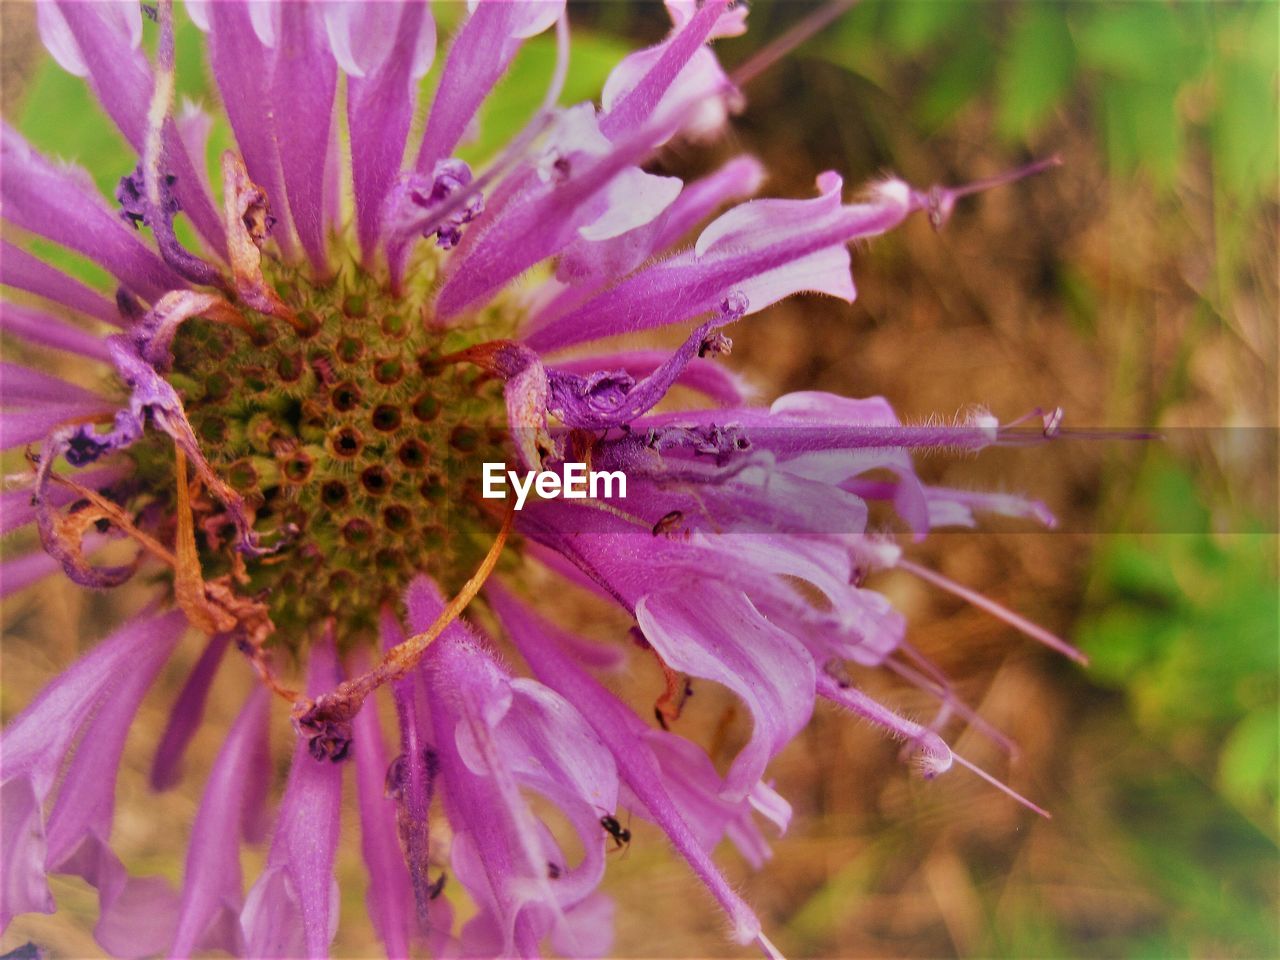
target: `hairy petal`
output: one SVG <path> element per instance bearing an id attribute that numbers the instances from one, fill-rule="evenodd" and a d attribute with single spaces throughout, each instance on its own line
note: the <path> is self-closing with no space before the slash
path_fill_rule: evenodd
<path id="1" fill-rule="evenodd" d="M 329 148 L 337 74 L 336 65 L 327 41 L 319 11 L 310 4 L 286 3 L 279 5 L 279 37 L 272 71 L 271 100 L 284 184 L 295 230 L 317 276 L 324 278 L 329 275 L 325 196 L 325 164 Z"/>
<path id="2" fill-rule="evenodd" d="M 0 242 L 0 283 L 28 292 L 114 326 L 124 326 L 124 321 L 114 303 L 84 284 L 40 260 L 24 250 L 4 240 Z"/>
<path id="3" fill-rule="evenodd" d="M 361 848 L 369 880 L 369 888 L 366 901 L 370 919 L 389 957 L 408 957 L 414 929 L 414 899 L 410 880 L 397 835 L 397 810 L 395 802 L 387 796 L 388 762 L 382 733 L 375 710 L 371 705 L 358 713 L 354 721 L 356 776 L 360 816 Z"/>
<path id="4" fill-rule="evenodd" d="M 820 197 L 809 200 L 754 200 L 731 209 L 705 228 L 692 251 L 675 255 L 637 273 L 531 333 L 527 341 L 538 350 L 549 350 L 604 336 L 648 329 L 686 320 L 712 309 L 731 289 L 742 292 L 756 284 L 750 310 L 757 311 L 787 293 L 816 289 L 842 296 L 852 296 L 844 245 L 855 239 L 876 235 L 899 224 L 915 206 L 910 189 L 898 182 L 883 184 L 870 202 L 848 206 L 840 205 L 840 177 L 830 173 L 819 176 Z"/>
<path id="5" fill-rule="evenodd" d="M 72 353 L 88 360 L 109 361 L 109 356 L 103 338 L 54 315 L 27 307 L 5 302 L 0 304 L 0 330 L 32 344 Z"/>
<path id="6" fill-rule="evenodd" d="M 412 1 L 397 3 L 341 2 L 325 7 L 326 24 L 336 57 L 348 75 L 348 112 L 353 180 L 357 214 L 357 234 L 366 266 L 370 264 L 381 240 L 382 206 L 402 164 L 413 111 L 417 81 L 429 69 L 435 50 L 435 26 L 427 3 Z"/>
<path id="7" fill-rule="evenodd" d="M 242 875 L 239 858 L 240 823 L 252 779 L 257 772 L 255 760 L 267 735 L 268 703 L 265 687 L 257 687 L 250 695 L 215 759 L 194 824 L 186 863 L 181 905 L 176 932 L 169 952 L 172 957 L 188 957 L 198 950 L 223 950 L 240 955 L 244 949 L 239 919 L 242 902 Z"/>
<path id="8" fill-rule="evenodd" d="M 775 627 L 757 611 L 745 594 L 713 581 L 693 581 L 681 589 L 660 591 L 643 596 L 636 604 L 636 617 L 642 631 L 667 664 L 679 672 L 714 680 L 734 691 L 744 700 L 755 719 L 750 741 L 736 757 L 726 779 L 724 794 L 729 800 L 745 796 L 760 779 L 768 763 L 808 722 L 814 703 L 815 668 L 811 657 L 797 639 Z"/>
<path id="9" fill-rule="evenodd" d="M 298 738 L 266 866 L 246 898 L 241 916 L 247 955 L 259 957 L 325 957 L 337 927 L 339 895 L 333 873 L 339 830 L 343 765 L 312 759 L 305 738 Z M 340 678 L 331 635 L 311 647 L 307 692 L 315 697 L 337 686 Z"/>
<path id="10" fill-rule="evenodd" d="M 85 72 L 70 71 L 88 77 L 98 99 L 134 149 L 142 154 L 148 128 L 147 111 L 154 82 L 151 68 L 140 46 L 142 27 L 141 8 L 130 3 L 87 3 L 80 0 L 57 0 L 58 11 L 76 46 L 76 52 Z M 196 172 L 204 167 L 204 156 L 189 153 L 173 122 L 166 121 L 162 136 L 165 173 L 175 176 L 175 196 L 202 236 L 219 255 L 225 250 L 225 236 L 203 176 Z"/>
<path id="11" fill-rule="evenodd" d="M 94 260 L 142 298 L 153 301 L 168 290 L 186 286 L 159 257 L 103 203 L 85 172 L 74 168 L 59 169 L 31 148 L 17 131 L 4 122 L 0 134 L 0 196 L 6 221 L 74 250 Z"/>
<path id="12" fill-rule="evenodd" d="M 688 862 L 731 919 L 735 940 L 745 944 L 760 934 L 760 923 L 748 905 L 741 899 L 708 855 L 705 847 L 667 791 L 659 762 L 646 741 L 648 729 L 629 708 L 584 671 L 552 638 L 548 625 L 536 619 L 506 591 L 490 581 L 486 589 L 509 633 L 534 672 L 542 681 L 579 707 L 600 738 L 613 752 L 623 784 L 642 802 L 652 819 L 664 829 L 676 849 Z"/>
<path id="13" fill-rule="evenodd" d="M 210 638 L 177 697 L 154 757 L 150 775 L 150 783 L 153 790 L 162 791 L 176 785 L 181 778 L 181 765 L 186 749 L 201 723 L 210 687 L 230 643 L 230 636 L 223 634 Z"/>
<path id="14" fill-rule="evenodd" d="M 445 62 L 436 95 L 430 111 L 415 165 L 417 172 L 425 174 L 453 153 L 482 102 L 505 72 L 523 40 L 550 27 L 563 10 L 563 0 L 512 0 L 508 2 L 482 2 L 474 5 L 470 14 L 454 38 Z"/>
<path id="15" fill-rule="evenodd" d="M 271 235 L 288 258 L 294 255 L 297 243 L 289 213 L 280 147 L 271 113 L 262 106 L 271 104 L 276 52 L 260 40 L 253 17 L 260 5 L 239 0 L 218 0 L 207 5 L 209 33 L 208 54 L 225 109 L 250 178 L 266 191 L 276 222 Z"/>

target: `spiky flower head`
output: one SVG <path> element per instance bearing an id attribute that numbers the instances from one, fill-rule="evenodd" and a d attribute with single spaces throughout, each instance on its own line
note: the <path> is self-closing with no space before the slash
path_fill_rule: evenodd
<path id="1" fill-rule="evenodd" d="M 876 512 L 892 511 L 920 539 L 935 525 L 971 525 L 981 509 L 1045 518 L 1033 501 L 925 486 L 912 469 L 913 449 L 971 450 L 1057 431 L 1057 413 L 1030 430 L 981 412 L 953 425 L 903 426 L 885 401 L 796 392 L 761 407 L 724 363 L 732 324 L 802 290 L 854 299 L 848 244 L 892 229 L 917 210 L 941 228 L 959 197 L 1006 180 L 922 191 L 888 178 L 849 202 L 838 173 L 822 174 L 813 199 L 753 199 L 764 170 L 745 155 L 688 184 L 648 166 L 664 144 L 718 136 L 743 96 L 707 44 L 745 31 L 746 8 L 723 0 L 668 0 L 670 35 L 616 65 L 597 104 L 558 105 L 571 51 L 563 2 L 477 2 L 459 18 L 419 130 L 416 94 L 436 55 L 436 26 L 426 3 L 190 3 L 236 144 L 206 176 L 207 114 L 175 105 L 172 5 L 41 1 L 40 36 L 63 68 L 86 79 L 139 158 L 121 174 L 113 209 L 81 172 L 41 156 L 7 123 L 3 129 L 3 330 L 23 359 L 4 365 L 4 449 L 28 452 L 4 497 L 4 532 L 36 529 L 42 549 L 4 563 L 6 594 L 58 568 L 87 589 L 145 579 L 153 599 L 53 682 L 3 733 L 3 925 L 21 911 L 53 911 L 46 875 L 78 874 L 99 890 L 98 942 L 123 956 L 224 949 L 253 956 L 324 955 L 338 921 L 334 874 L 345 774 L 355 778 L 371 918 L 389 953 L 600 954 L 610 947 L 612 905 L 598 890 L 609 849 L 630 841 L 622 809 L 658 825 L 726 913 L 734 940 L 773 947 L 709 854 L 727 836 L 755 866 L 769 856 L 759 817 L 784 831 L 791 809 L 768 783 L 769 762 L 806 725 L 818 697 L 837 703 L 902 740 L 927 777 L 959 761 L 934 729 L 882 707 L 851 683 L 844 665 L 889 666 L 940 698 L 940 717 L 964 708 L 904 643 L 904 620 L 864 578 L 894 566 L 966 595 L 964 589 L 909 561 Z M 110 847 L 116 767 L 140 704 L 175 648 L 203 636 L 203 650 L 175 702 L 153 764 L 153 787 L 172 787 L 218 671 L 251 668 L 259 680 L 208 769 L 180 889 L 130 874 Z M 523 129 L 476 171 L 455 154 L 524 40 L 554 29 L 557 56 L 541 106 Z M 555 622 L 570 582 L 619 608 L 668 681 L 650 716 L 637 715 L 601 678 L 621 656 Z M 724 772 L 676 728 L 684 698 L 701 682 L 725 685 L 750 711 L 752 732 Z M 556 474 L 577 463 L 626 483 L 626 496 L 487 499 L 485 464 Z M 271 814 L 268 734 L 273 700 L 287 701 L 296 739 L 287 782 Z M 110 298 L 42 261 L 36 237 L 79 253 L 115 278 Z M 609 349 L 598 340 L 666 327 L 685 335 L 675 351 Z M 244 892 L 239 847 L 269 838 L 264 869 Z M 982 598 L 970 598 L 1068 654 L 1064 644 Z M 374 701 L 386 695 L 398 725 L 389 749 Z M 134 551 L 119 564 L 95 559 L 117 540 Z M 472 918 L 456 924 L 451 903 L 468 896 Z M 38 369 L 55 351 L 70 379 Z M 699 401 L 677 407 L 673 386 Z"/>

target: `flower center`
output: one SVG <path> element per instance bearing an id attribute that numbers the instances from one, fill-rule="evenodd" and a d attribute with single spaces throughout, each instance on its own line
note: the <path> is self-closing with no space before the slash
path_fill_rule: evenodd
<path id="1" fill-rule="evenodd" d="M 174 341 L 171 381 L 180 392 L 190 421 L 211 467 L 244 497 L 263 544 L 282 543 L 281 550 L 247 564 L 243 593 L 263 597 L 276 627 L 276 640 L 290 646 L 305 641 L 308 627 L 333 617 L 341 639 L 373 636 L 382 605 L 395 604 L 411 577 L 426 572 L 449 590 L 461 585 L 485 554 L 501 519 L 479 496 L 484 461 L 507 461 L 507 432 L 501 385 L 470 365 L 442 362 L 440 357 L 494 337 L 510 335 L 515 320 L 499 306 L 467 330 L 436 331 L 429 322 L 425 284 L 401 297 L 390 296 L 381 281 L 350 262 L 329 283 L 315 284 L 290 268 L 264 263 L 266 277 L 303 322 L 301 331 L 265 315 L 244 311 L 253 332 L 199 318 L 185 323 Z M 206 578 L 235 570 L 235 532 L 221 504 L 207 493 L 194 500 L 198 551 Z M 135 447 L 140 471 L 159 485 L 172 478 L 172 453 L 161 443 Z"/>

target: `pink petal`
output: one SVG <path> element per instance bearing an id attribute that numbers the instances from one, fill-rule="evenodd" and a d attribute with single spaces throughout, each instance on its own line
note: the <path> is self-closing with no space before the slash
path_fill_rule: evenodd
<path id="1" fill-rule="evenodd" d="M 339 895 L 333 871 L 339 833 L 342 780 L 342 765 L 311 758 L 305 738 L 298 738 L 265 869 L 247 896 L 241 916 L 248 956 L 290 956 L 325 957 L 337 927 Z M 334 688 L 341 680 L 331 637 L 312 646 L 308 681 L 308 694 L 315 697 Z"/>
<path id="2" fill-rule="evenodd" d="M 253 11 L 260 5 L 239 0 L 218 0 L 207 5 L 209 31 L 208 56 L 227 116 L 230 121 L 250 179 L 266 191 L 272 214 L 278 219 L 271 234 L 287 257 L 292 257 L 297 249 L 285 188 L 280 148 L 270 110 L 262 108 L 272 103 L 271 91 L 277 54 L 258 37 Z"/>
<path id="3" fill-rule="evenodd" d="M 339 3 L 326 8 L 326 17 L 345 16 L 354 48 L 350 53 L 348 90 L 348 117 L 352 157 L 351 162 L 357 212 L 357 234 L 366 264 L 371 263 L 380 239 L 382 205 L 402 165 L 416 94 L 416 82 L 430 66 L 435 50 L 435 26 L 427 4 L 414 1 L 400 3 Z M 331 40 L 344 32 L 330 19 L 326 20 Z M 341 63 L 345 54 L 339 55 L 337 43 L 334 50 Z"/>
<path id="4" fill-rule="evenodd" d="M 113 211 L 106 207 L 86 173 L 76 168 L 57 168 L 30 147 L 22 137 L 5 122 L 0 133 L 0 189 L 6 221 L 79 252 L 98 263 L 143 298 L 152 301 L 169 290 L 186 286 L 166 265 Z"/>
<path id="5" fill-rule="evenodd" d="M 0 361 L 0 406 L 6 407 L 45 404 L 68 406 L 106 406 L 110 403 L 102 396 L 53 376 L 13 363 Z"/>
<path id="6" fill-rule="evenodd" d="M 87 3 L 76 0 L 59 0 L 58 9 L 76 44 L 80 63 L 87 67 L 89 81 L 102 106 L 137 152 L 142 153 L 147 132 L 146 115 L 154 85 L 151 68 L 140 46 L 142 31 L 141 6 L 126 2 Z M 204 157 L 188 155 L 174 125 L 167 123 L 163 131 L 165 163 L 171 168 L 164 172 L 176 177 L 174 189 L 184 212 L 215 251 L 221 253 L 225 247 L 225 237 L 219 214 L 205 186 L 204 179 L 197 171 L 204 169 Z"/>
<path id="7" fill-rule="evenodd" d="M 630 56 L 612 72 L 601 98 L 606 114 L 601 125 L 602 132 L 613 140 L 623 131 L 642 124 L 659 115 L 671 116 L 682 111 L 688 96 L 699 100 L 710 92 L 703 88 L 691 89 L 683 80 L 686 68 L 708 38 L 727 6 L 726 0 L 710 0 L 670 38 L 658 47 Z"/>
<path id="8" fill-rule="evenodd" d="M 558 644 L 554 630 L 491 580 L 485 589 L 506 629 L 537 676 L 567 699 L 577 705 L 613 753 L 623 782 L 642 804 L 721 905 L 733 923 L 734 937 L 740 943 L 748 943 L 760 934 L 760 921 L 719 871 L 667 791 L 659 765 L 647 742 L 647 728 L 624 703 L 593 680 Z"/>
<path id="9" fill-rule="evenodd" d="M 170 717 L 154 757 L 149 781 L 153 790 L 166 790 L 181 780 L 181 764 L 185 751 L 201 722 L 210 687 L 230 642 L 230 636 L 223 634 L 209 639 L 198 661 L 191 671 L 171 710 Z"/>
<path id="10" fill-rule="evenodd" d="M 58 7 L 54 0 L 41 0 L 36 5 L 37 25 L 41 41 L 55 60 L 64 70 L 78 77 L 87 77 L 89 70 L 82 57 L 77 43 Z"/>
<path id="11" fill-rule="evenodd" d="M 123 321 L 115 304 L 83 284 L 6 241 L 0 241 L 0 283 L 21 289 L 109 324 L 123 327 Z"/>
<path id="12" fill-rule="evenodd" d="M 366 900 L 369 916 L 390 957 L 408 957 L 415 924 L 413 891 L 398 837 L 396 803 L 386 795 L 388 763 L 384 740 L 374 705 L 370 703 L 357 714 L 354 723 L 356 773 L 361 829 L 361 848 L 369 878 Z"/>
<path id="13" fill-rule="evenodd" d="M 223 743 L 212 769 L 192 829 L 185 870 L 181 904 L 176 932 L 169 950 L 171 956 L 188 957 L 196 951 L 223 950 L 239 955 L 244 951 L 239 920 L 242 903 L 242 876 L 239 857 L 240 824 L 249 783 L 256 772 L 255 759 L 267 737 L 269 715 L 266 689 L 260 686 L 253 690 Z"/>
<path id="14" fill-rule="evenodd" d="M 750 740 L 735 759 L 726 778 L 724 793 L 727 799 L 743 798 L 760 779 L 769 761 L 805 726 L 813 710 L 815 674 L 814 662 L 801 643 L 763 618 L 744 594 L 717 582 L 696 580 L 679 589 L 649 593 L 636 603 L 636 619 L 647 640 L 673 670 L 719 682 L 742 697 L 753 717 L 754 725 Z"/>
<path id="15" fill-rule="evenodd" d="M 272 68 L 271 103 L 284 183 L 293 225 L 318 277 L 329 276 L 327 223 L 324 193 L 326 157 L 328 153 L 337 77 L 336 66 L 326 38 L 320 12 L 309 4 L 289 3 L 279 4 L 279 40 Z"/>
<path id="16" fill-rule="evenodd" d="M 107 362 L 109 357 L 103 338 L 58 317 L 31 308 L 5 302 L 0 304 L 0 330 L 30 343 L 64 351 L 89 359 Z"/>
<path id="17" fill-rule="evenodd" d="M 519 47 L 519 41 L 545 29 L 555 22 L 563 9 L 563 0 L 517 0 L 506 2 L 477 3 L 454 38 L 446 58 L 435 99 L 431 107 L 415 165 L 419 173 L 429 173 L 439 161 L 453 153 L 484 99 L 506 70 Z"/>

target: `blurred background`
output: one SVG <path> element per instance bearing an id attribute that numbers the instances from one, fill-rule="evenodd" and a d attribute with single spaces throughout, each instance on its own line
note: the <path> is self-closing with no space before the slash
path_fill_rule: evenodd
<path id="1" fill-rule="evenodd" d="M 755 875 L 725 846 L 719 854 L 783 951 L 794 957 L 1280 957 L 1280 612 L 1277 608 L 1277 97 L 1280 6 L 1272 2 L 970 2 L 966 0 L 869 0 L 745 87 L 747 106 L 721 141 L 670 148 L 654 167 L 686 176 L 747 150 L 772 171 L 765 194 L 808 197 L 820 170 L 840 170 L 849 188 L 891 171 L 919 186 L 979 179 L 1055 153 L 1062 168 L 963 203 L 940 235 L 921 217 L 854 253 L 857 303 L 798 297 L 736 326 L 731 364 L 758 386 L 763 400 L 796 388 L 885 396 L 909 422 L 985 405 L 1004 422 L 1037 406 L 1066 408 L 1065 426 L 1086 430 L 1158 428 L 1161 441 L 1074 440 L 922 465 L 929 480 L 1033 494 L 1061 518 L 1054 533 L 998 522 L 991 531 L 937 534 L 908 553 L 1083 646 L 1093 660 L 1085 670 L 1036 647 L 997 621 L 905 575 L 877 583 L 908 616 L 911 640 L 948 673 L 962 697 L 1021 746 L 1014 763 L 956 724 L 947 729 L 954 746 L 1054 813 L 1043 822 L 962 770 L 924 784 L 875 731 L 824 708 L 772 770 L 797 816 L 768 867 Z M 107 193 L 135 161 L 83 88 L 48 59 L 35 39 L 31 4 L 3 2 L 3 111 L 39 148 L 86 163 Z M 711 903 L 653 830 L 636 821 L 630 851 L 612 859 L 605 886 L 618 899 L 618 954 L 637 957 L 737 956 Z M 23 593 L 6 605 L 2 715 L 10 719 L 110 612 L 110 602 L 53 584 Z M 144 772 L 167 705 L 151 700 L 120 785 L 116 836 L 130 866 L 177 877 L 201 778 L 157 799 L 146 792 Z M 566 102 L 596 96 L 609 68 L 629 49 L 661 39 L 669 23 L 660 4 L 573 3 L 574 57 Z M 542 37 L 528 45 L 485 115 L 470 157 L 481 159 L 523 122 L 540 97 L 553 46 Z M 16 921 L 0 951 L 34 938 L 66 956 L 94 956 L 92 890 L 58 881 L 59 916 Z M 755 2 L 747 37 L 721 41 L 716 52 L 730 71 L 816 7 L 802 2 Z M 370 955 L 355 830 L 344 839 L 343 920 L 335 955 Z M 710 691 L 691 700 L 680 731 L 707 745 L 722 741 L 726 700 Z M 213 100 L 192 27 L 180 36 L 179 90 L 198 100 Z M 928 699 L 874 672 L 856 679 L 908 716 L 930 716 Z M 210 727 L 195 746 L 216 750 L 218 721 L 240 697 L 215 690 Z M 636 663 L 637 703 L 651 702 L 661 682 Z M 176 690 L 193 656 L 165 674 Z M 626 627 L 607 621 L 588 628 L 605 637 Z"/>

